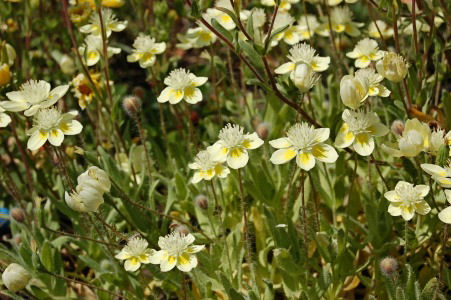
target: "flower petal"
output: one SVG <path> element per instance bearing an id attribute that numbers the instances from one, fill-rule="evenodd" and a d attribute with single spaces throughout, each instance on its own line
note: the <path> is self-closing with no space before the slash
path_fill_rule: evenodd
<path id="1" fill-rule="evenodd" d="M 238 169 L 244 167 L 247 163 L 249 159 L 249 157 L 247 151 L 243 149 L 239 148 L 235 148 L 231 149 L 227 158 L 227 163 L 230 168 L 234 169 Z"/>
<path id="2" fill-rule="evenodd" d="M 28 140 L 27 144 L 27 148 L 32 151 L 35 150 L 39 149 L 42 145 L 44 145 L 47 140 L 48 136 L 48 134 L 49 133 L 38 130 L 36 130 L 31 136 Z"/>
<path id="3" fill-rule="evenodd" d="M 172 256 L 168 256 L 162 260 L 160 264 L 160 268 L 161 272 L 167 272 L 173 269 L 176 265 L 177 261 L 176 257 Z"/>
<path id="4" fill-rule="evenodd" d="M 431 209 L 427 202 L 423 200 L 424 201 L 417 202 L 415 205 L 415 210 L 418 214 L 423 215 L 425 215 L 429 213 Z"/>
<path id="5" fill-rule="evenodd" d="M 131 256 L 127 251 L 121 250 L 116 256 L 115 254 L 115 258 L 121 260 L 125 260 L 131 257 Z"/>
<path id="6" fill-rule="evenodd" d="M 287 148 L 285 149 L 280 149 L 274 152 L 271 157 L 270 160 L 273 164 L 281 164 L 285 163 L 289 161 L 295 157 L 297 153 L 292 149 L 294 148 Z"/>
<path id="7" fill-rule="evenodd" d="M 185 88 L 184 93 L 185 101 L 191 104 L 195 104 L 201 101 L 203 97 L 201 92 L 200 89 L 192 87 L 187 87 L 189 88 Z"/>
<path id="8" fill-rule="evenodd" d="M 245 135 L 245 138 L 242 144 L 243 147 L 247 149 L 255 149 L 260 147 L 264 143 L 262 139 L 261 140 L 255 131 L 254 133 Z"/>
<path id="9" fill-rule="evenodd" d="M 393 202 L 399 202 L 401 201 L 399 197 L 396 192 L 397 191 L 391 190 L 393 191 L 389 191 L 384 194 L 384 196 L 388 201 Z"/>
<path id="10" fill-rule="evenodd" d="M 426 185 L 417 185 L 416 184 L 415 189 L 419 194 L 420 192 L 421 197 L 425 197 L 429 192 L 430 191 L 430 187 Z"/>
<path id="11" fill-rule="evenodd" d="M 388 213 L 393 216 L 400 216 L 401 214 L 401 207 L 400 209 L 399 205 L 394 204 L 390 204 L 388 208 Z"/>
<path id="12" fill-rule="evenodd" d="M 314 157 L 320 161 L 327 163 L 332 163 L 336 161 L 338 157 L 338 155 L 336 151 L 332 146 L 325 144 L 316 144 L 312 149 L 312 153 Z"/>
<path id="13" fill-rule="evenodd" d="M 158 250 L 160 251 L 156 251 L 152 253 L 151 254 L 149 260 L 150 263 L 155 264 L 159 264 L 165 259 L 167 259 L 168 255 L 167 251 L 163 250 Z"/>
<path id="14" fill-rule="evenodd" d="M 191 270 L 197 266 L 198 262 L 197 258 L 195 255 L 191 255 L 187 253 L 181 254 L 183 255 L 178 256 L 177 263 L 177 267 L 180 271 L 187 272 L 191 271 Z"/>
<path id="15" fill-rule="evenodd" d="M 82 131 L 83 127 L 81 123 L 80 122 L 76 120 L 73 120 L 67 123 L 61 123 L 60 126 L 59 125 L 61 131 L 66 135 L 74 135 L 78 134 Z"/>
<path id="16" fill-rule="evenodd" d="M 447 224 L 451 224 L 451 206 L 448 206 L 448 207 L 441 211 L 438 215 L 439 219 L 443 222 Z"/>
<path id="17" fill-rule="evenodd" d="M 319 128 L 314 130 L 315 134 L 315 141 L 319 143 L 321 143 L 325 141 L 329 138 L 330 133 L 330 129 L 328 128 Z"/>
<path id="18" fill-rule="evenodd" d="M 354 134 L 350 131 L 349 132 L 349 127 L 347 123 L 344 123 L 341 127 L 337 135 L 335 142 L 335 146 L 339 148 L 344 148 L 348 147 L 354 142 L 355 138 Z"/>
<path id="19" fill-rule="evenodd" d="M 356 136 L 353 146 L 355 151 L 360 155 L 363 156 L 370 156 L 373 151 L 375 147 L 374 140 L 371 136 L 365 133 L 363 133 Z"/>
<path id="20" fill-rule="evenodd" d="M 292 144 L 289 140 L 288 138 L 284 137 L 269 141 L 269 144 L 273 147 L 277 149 L 281 149 L 290 147 Z"/>
<path id="21" fill-rule="evenodd" d="M 316 162 L 314 157 L 311 153 L 305 152 L 301 152 L 297 155 L 296 160 L 298 166 L 304 170 L 308 171 L 314 167 Z"/>
<path id="22" fill-rule="evenodd" d="M 290 62 L 283 64 L 274 70 L 277 75 L 278 74 L 285 74 L 294 70 L 295 68 L 295 63 Z"/>
<path id="23" fill-rule="evenodd" d="M 51 145 L 52 144 L 54 146 L 60 146 L 62 143 L 64 139 L 64 135 L 61 129 L 54 129 L 49 132 L 48 139 Z"/>
<path id="24" fill-rule="evenodd" d="M 410 220 L 414 217 L 415 211 L 413 206 L 404 207 L 406 206 L 402 207 L 400 207 L 401 209 L 401 215 L 405 221 L 409 221 Z"/>
<path id="25" fill-rule="evenodd" d="M 447 175 L 447 170 L 437 165 L 431 164 L 421 164 L 421 168 L 427 173 L 430 175 L 436 176 L 443 177 Z"/>
<path id="26" fill-rule="evenodd" d="M 137 258 L 133 257 L 131 258 L 126 260 L 124 264 L 124 267 L 126 271 L 133 272 L 137 270 L 138 270 L 141 265 L 141 264 Z"/>

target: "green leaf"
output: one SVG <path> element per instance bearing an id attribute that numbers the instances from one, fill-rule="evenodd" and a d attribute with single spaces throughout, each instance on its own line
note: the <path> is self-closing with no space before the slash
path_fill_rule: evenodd
<path id="1" fill-rule="evenodd" d="M 52 272 L 54 268 L 52 256 L 52 251 L 50 243 L 47 241 L 45 241 L 40 250 L 40 258 L 41 262 L 43 265 L 47 270 L 47 271 Z"/>
<path id="2" fill-rule="evenodd" d="M 280 34 L 281 33 L 286 30 L 289 26 L 290 25 L 285 25 L 285 26 L 277 28 L 278 29 L 273 30 L 270 37 L 269 36 L 269 40 L 265 40 L 265 44 L 268 43 L 268 45 L 269 45 L 276 35 Z"/>
<path id="3" fill-rule="evenodd" d="M 232 42 L 233 40 L 233 36 L 230 31 L 229 31 L 222 26 L 215 18 L 211 19 L 211 24 L 213 28 L 217 31 L 224 37 L 229 41 Z"/>
<path id="4" fill-rule="evenodd" d="M 239 45 L 240 47 L 249 58 L 252 65 L 257 68 L 262 69 L 264 68 L 260 55 L 250 43 L 246 41 L 238 40 Z"/>

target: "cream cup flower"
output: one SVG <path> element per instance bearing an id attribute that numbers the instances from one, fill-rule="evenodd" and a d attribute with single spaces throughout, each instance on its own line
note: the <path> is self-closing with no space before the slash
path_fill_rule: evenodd
<path id="1" fill-rule="evenodd" d="M 373 112 L 353 111 L 347 109 L 342 113 L 342 118 L 344 122 L 339 131 L 336 138 L 335 145 L 338 148 L 344 148 L 352 146 L 357 153 L 362 156 L 367 156 L 371 155 L 375 147 L 374 137 L 378 137 L 386 135 L 389 131 L 388 127 L 382 124 L 377 114 Z"/>
<path id="2" fill-rule="evenodd" d="M 0 106 L 0 128 L 6 127 L 11 121 L 11 119 L 9 115 L 5 113 L 4 114 L 5 110 Z"/>
<path id="3" fill-rule="evenodd" d="M 194 162 L 189 164 L 189 168 L 195 170 L 194 176 L 191 181 L 193 183 L 197 183 L 203 180 L 210 180 L 216 176 L 220 178 L 225 178 L 231 172 L 227 167 L 223 166 L 222 162 L 219 162 L 213 159 L 212 155 L 206 150 L 204 150 L 199 152 L 194 160 Z"/>
<path id="4" fill-rule="evenodd" d="M 156 251 L 152 249 L 147 248 L 148 246 L 148 242 L 140 237 L 134 237 L 128 241 L 126 246 L 114 257 L 120 260 L 125 260 L 124 267 L 125 271 L 133 272 L 139 269 L 142 264 L 149 264 L 151 261 L 151 257 Z"/>
<path id="5" fill-rule="evenodd" d="M 317 160 L 327 163 L 332 163 L 336 161 L 338 157 L 336 150 L 331 146 L 324 143 L 329 137 L 330 129 L 328 128 L 322 128 L 316 129 L 304 122 L 302 123 L 298 123 L 289 128 L 287 132 L 287 137 L 283 137 L 269 142 L 271 146 L 277 149 L 271 156 L 270 161 L 275 164 L 283 164 L 295 158 L 298 166 L 304 170 L 309 171 L 315 166 Z"/>
<path id="6" fill-rule="evenodd" d="M 413 184 L 403 181 L 399 181 L 396 186 L 394 190 L 386 192 L 384 196 L 390 203 L 388 208 L 388 212 L 393 216 L 402 216 L 405 221 L 408 221 L 412 219 L 415 213 L 415 212 L 421 215 L 425 215 L 430 212 L 431 208 L 423 198 L 429 193 L 430 188 L 426 185 L 418 185 L 414 186 Z"/>
<path id="7" fill-rule="evenodd" d="M 291 9 L 292 5 L 293 4 L 297 3 L 301 0 L 280 0 L 279 9 L 279 10 L 284 11 L 288 11 Z M 274 6 L 276 5 L 276 1 L 274 0 L 261 0 L 261 4 L 265 6 Z"/>
<path id="8" fill-rule="evenodd" d="M 443 167 L 437 166 L 439 165 L 429 164 L 421 164 L 421 168 L 427 173 L 432 176 L 433 179 L 444 188 L 451 188 L 451 164 L 447 166 Z"/>
<path id="9" fill-rule="evenodd" d="M 61 85 L 51 90 L 51 87 L 49 83 L 43 80 L 35 81 L 37 80 L 30 80 L 20 85 L 20 90 L 7 93 L 6 95 L 9 100 L 0 102 L 0 105 L 7 111 L 15 112 L 24 111 L 25 116 L 33 116 L 40 109 L 49 107 L 56 103 L 61 98 L 65 95 L 69 88 L 69 85 Z"/>
<path id="10" fill-rule="evenodd" d="M 135 40 L 133 44 L 134 49 L 132 50 L 132 54 L 127 56 L 127 62 L 134 62 L 138 61 L 141 68 L 147 68 L 154 65 L 156 59 L 156 55 L 164 52 L 166 48 L 166 44 L 164 42 L 158 43 L 155 40 L 155 39 L 141 33 Z"/>
<path id="11" fill-rule="evenodd" d="M 305 64 L 300 64 L 296 66 L 296 68 L 290 74 L 290 78 L 294 84 L 300 91 L 304 93 L 308 91 L 319 81 L 320 77 L 320 75 L 313 71 L 311 67 Z"/>
<path id="12" fill-rule="evenodd" d="M 366 69 L 361 69 L 357 71 L 356 70 L 355 77 L 360 78 L 361 82 L 366 82 L 366 84 L 368 88 L 368 96 L 388 97 L 391 93 L 387 88 L 380 83 L 384 80 L 383 76 L 375 72 L 375 70 L 371 68 L 364 68 Z"/>
<path id="13" fill-rule="evenodd" d="M 43 146 L 47 140 L 54 146 L 59 146 L 62 144 L 65 135 L 75 135 L 80 133 L 82 129 L 81 123 L 74 119 L 78 113 L 74 111 L 62 114 L 56 107 L 40 109 L 34 116 L 33 121 L 33 127 L 27 131 L 27 135 L 31 135 L 28 140 L 27 147 L 30 150 L 36 150 Z"/>
<path id="14" fill-rule="evenodd" d="M 419 121 L 418 119 L 409 119 L 405 124 L 404 129 L 398 141 L 398 149 L 385 145 L 381 146 L 385 151 L 393 156 L 398 157 L 414 157 L 423 151 L 428 151 L 430 142 L 431 131 L 428 125 Z"/>
<path id="15" fill-rule="evenodd" d="M 321 57 L 316 54 L 316 50 L 304 42 L 293 46 L 289 51 L 289 55 L 287 56 L 290 62 L 283 64 L 274 70 L 276 74 L 283 74 L 290 73 L 294 72 L 297 66 L 301 64 L 305 64 L 310 67 L 313 71 L 318 72 L 322 72 L 328 69 L 330 62 L 330 57 Z"/>
<path id="16" fill-rule="evenodd" d="M 355 75 L 357 76 L 346 75 L 341 79 L 340 84 L 340 96 L 342 101 L 344 105 L 353 109 L 357 109 L 367 98 L 369 95 L 369 90 L 368 81 L 364 77 Z"/>
<path id="17" fill-rule="evenodd" d="M 187 103 L 194 104 L 202 101 L 203 95 L 198 87 L 206 83 L 208 79 L 207 77 L 197 77 L 193 74 L 183 68 L 172 70 L 168 77 L 165 78 L 164 83 L 167 87 L 163 90 L 157 99 L 158 102 L 163 103 L 168 102 L 168 100 L 170 104 L 176 104 L 184 99 Z"/>
<path id="18" fill-rule="evenodd" d="M 248 150 L 258 149 L 263 144 L 263 140 L 258 137 L 257 133 L 244 133 L 244 128 L 238 125 L 228 123 L 219 133 L 219 141 L 206 149 L 209 151 L 214 159 L 221 162 L 226 161 L 228 166 L 233 169 L 238 169 L 244 167 L 247 163 L 249 159 Z"/>
<path id="19" fill-rule="evenodd" d="M 118 32 L 123 31 L 127 25 L 127 21 L 118 21 L 115 16 L 112 10 L 108 8 L 102 8 L 102 16 L 106 37 L 109 37 L 113 31 Z M 85 34 L 90 34 L 99 37 L 102 35 L 101 30 L 101 25 L 99 15 L 96 13 L 92 13 L 90 17 L 89 24 L 83 25 L 85 26 L 80 27 L 79 31 Z"/>
<path id="20" fill-rule="evenodd" d="M 381 34 L 384 39 L 387 39 L 393 36 L 394 32 L 393 28 L 388 26 L 384 21 L 380 20 L 376 20 L 376 25 L 374 22 L 370 22 L 369 26 L 368 27 L 368 33 L 371 38 L 381 38 Z M 379 34 L 378 27 L 380 31 L 380 33 Z M 376 26 L 377 23 L 377 28 Z"/>
<path id="21" fill-rule="evenodd" d="M 111 188 L 111 182 L 106 172 L 96 166 L 91 166 L 83 173 L 79 175 L 77 179 L 77 183 L 83 185 L 88 185 L 92 187 L 102 193 L 109 192 Z"/>
<path id="22" fill-rule="evenodd" d="M 334 32 L 341 33 L 345 33 L 353 37 L 359 36 L 361 32 L 360 33 L 359 27 L 363 26 L 363 24 L 354 22 L 353 23 L 352 18 L 353 14 L 347 5 L 342 7 L 335 7 L 331 10 L 330 17 L 331 22 L 331 27 Z M 319 35 L 325 36 L 329 36 L 329 22 L 330 21 L 326 20 L 325 24 L 323 24 L 319 27 L 317 31 Z"/>
<path id="23" fill-rule="evenodd" d="M 368 38 L 364 38 L 357 43 L 355 47 L 352 51 L 347 53 L 346 56 L 350 58 L 355 59 L 355 67 L 360 68 L 365 68 L 369 66 L 372 61 L 376 61 L 380 60 L 383 56 L 383 51 L 380 50 L 376 41 Z"/>
<path id="24" fill-rule="evenodd" d="M 232 18 L 226 13 L 218 9 L 214 8 L 208 8 L 203 16 L 210 23 L 212 19 L 216 19 L 221 26 L 228 30 L 232 30 L 235 29 L 236 25 Z M 233 12 L 234 10 L 229 0 L 217 0 L 215 3 L 215 7 L 219 7 L 227 9 Z"/>
<path id="25" fill-rule="evenodd" d="M 2 283 L 6 286 L 8 290 L 14 293 L 26 287 L 32 277 L 30 273 L 24 268 L 20 265 L 16 263 L 10 263 L 2 273 Z"/>
<path id="26" fill-rule="evenodd" d="M 79 52 L 84 56 L 87 66 L 93 66 L 99 62 L 100 58 L 103 54 L 103 43 L 102 38 L 92 35 L 90 35 L 85 38 L 85 44 L 79 47 Z M 107 46 L 107 54 L 108 58 L 112 57 L 112 56 L 121 52 L 120 48 L 111 47 Z"/>
<path id="27" fill-rule="evenodd" d="M 65 201 L 68 206 L 72 209 L 78 212 L 97 212 L 98 208 L 104 201 L 102 192 L 90 185 L 84 184 L 78 184 L 75 189 L 76 190 L 69 193 L 65 191 Z"/>
<path id="28" fill-rule="evenodd" d="M 406 76 L 408 71 L 408 65 L 405 59 L 400 55 L 396 53 L 392 52 L 386 52 L 382 60 L 379 60 L 376 64 L 377 72 L 385 78 L 393 82 L 399 82 L 403 80 Z"/>
<path id="29" fill-rule="evenodd" d="M 176 35 L 180 42 L 176 46 L 179 48 L 187 50 L 193 48 L 201 48 L 209 46 L 215 42 L 217 38 L 215 34 L 213 33 L 207 28 L 203 24 L 199 24 L 199 27 L 193 28 L 188 29 L 185 35 L 180 34 Z"/>
<path id="30" fill-rule="evenodd" d="M 173 232 L 163 237 L 160 237 L 158 243 L 161 250 L 153 252 L 150 258 L 150 263 L 155 264 L 159 264 L 161 272 L 167 272 L 171 270 L 175 267 L 183 272 L 188 272 L 197 266 L 198 262 L 195 253 L 199 252 L 206 247 L 203 245 L 192 245 L 195 239 L 192 234 L 183 235 L 178 232 Z"/>
<path id="31" fill-rule="evenodd" d="M 309 40 L 310 38 L 314 36 L 315 32 L 320 25 L 315 15 L 302 15 L 298 21 L 298 30 L 300 35 L 300 39 L 301 41 L 305 40 Z"/>
<path id="32" fill-rule="evenodd" d="M 271 42 L 272 47 L 276 46 L 282 40 L 289 45 L 293 45 L 299 42 L 301 38 L 298 27 L 295 24 L 294 26 L 295 20 L 291 15 L 287 13 L 282 11 L 276 15 L 274 22 L 273 28 L 273 32 L 288 25 L 286 29 L 279 33 L 275 35 Z"/>

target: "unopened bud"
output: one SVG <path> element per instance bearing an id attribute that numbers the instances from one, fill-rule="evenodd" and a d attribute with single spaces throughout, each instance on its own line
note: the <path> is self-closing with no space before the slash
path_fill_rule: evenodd
<path id="1" fill-rule="evenodd" d="M 181 224 L 177 224 L 177 226 L 175 226 L 174 231 L 179 233 L 184 236 L 188 235 L 189 233 L 189 228 L 188 230 L 187 226 Z"/>
<path id="2" fill-rule="evenodd" d="M 267 138 L 269 131 L 269 127 L 268 123 L 264 122 L 260 123 L 259 123 L 256 128 L 256 131 L 259 137 L 264 140 Z"/>
<path id="3" fill-rule="evenodd" d="M 386 257 L 380 261 L 380 269 L 382 273 L 386 276 L 391 276 L 397 271 L 398 267 L 398 262 L 392 257 Z"/>
<path id="4" fill-rule="evenodd" d="M 145 90 L 144 88 L 140 86 L 135 86 L 137 87 L 134 87 L 132 91 L 133 95 L 134 95 L 140 99 L 144 99 L 145 94 Z"/>
<path id="5" fill-rule="evenodd" d="M 30 273 L 20 265 L 16 263 L 11 263 L 5 270 L 2 275 L 2 280 L 4 285 L 12 292 L 16 292 L 22 289 L 27 285 L 31 278 Z"/>
<path id="6" fill-rule="evenodd" d="M 197 196 L 196 195 L 195 201 L 196 205 L 202 209 L 208 209 L 208 200 L 206 196 L 202 194 L 201 194 Z"/>
<path id="7" fill-rule="evenodd" d="M 25 214 L 23 210 L 23 209 L 15 207 L 11 209 L 10 214 L 14 220 L 20 223 L 24 222 L 25 218 Z"/>
<path id="8" fill-rule="evenodd" d="M 141 110 L 141 102 L 139 98 L 135 96 L 125 96 L 123 100 L 123 107 L 125 111 L 130 117 L 134 118 L 138 115 Z"/>
<path id="9" fill-rule="evenodd" d="M 391 127 L 391 131 L 395 134 L 401 136 L 403 131 L 404 131 L 404 124 L 403 122 L 399 120 L 395 120 L 392 124 Z"/>

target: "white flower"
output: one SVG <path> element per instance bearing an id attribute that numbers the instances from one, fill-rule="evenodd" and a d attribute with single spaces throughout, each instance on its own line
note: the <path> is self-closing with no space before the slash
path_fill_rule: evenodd
<path id="1" fill-rule="evenodd" d="M 211 19 L 216 19 L 221 26 L 228 30 L 233 30 L 236 26 L 236 25 L 232 18 L 226 13 L 222 11 L 215 8 L 208 8 L 203 16 L 207 21 L 207 22 L 211 23 Z M 219 0 L 215 2 L 215 7 L 218 7 L 225 8 L 233 12 L 234 10 L 229 0 Z"/>
<path id="2" fill-rule="evenodd" d="M 286 57 L 292 62 L 285 63 L 278 67 L 275 71 L 276 74 L 285 74 L 294 71 L 296 66 L 300 64 L 305 64 L 312 68 L 313 71 L 317 72 L 321 72 L 325 71 L 329 67 L 330 61 L 330 57 L 321 57 L 316 54 L 316 50 L 309 45 L 305 43 L 300 43 L 293 46 L 289 51 L 290 54 Z"/>
<path id="3" fill-rule="evenodd" d="M 334 7 L 331 11 L 330 15 L 331 23 L 331 27 L 334 32 L 340 33 L 344 32 L 349 35 L 353 37 L 359 36 L 360 32 L 359 27 L 364 25 L 361 23 L 356 23 L 351 20 L 353 15 L 351 11 L 346 5 L 342 7 Z M 318 28 L 318 34 L 325 36 L 329 36 L 329 23 L 327 19 L 325 23 Z"/>
<path id="4" fill-rule="evenodd" d="M 114 258 L 121 260 L 125 260 L 124 267 L 126 271 L 133 272 L 139 269 L 142 264 L 147 264 L 151 263 L 151 256 L 155 254 L 155 250 L 147 248 L 148 246 L 148 242 L 140 237 L 133 237 L 132 239 L 128 240 L 127 244 Z"/>
<path id="5" fill-rule="evenodd" d="M 451 206 L 446 207 L 446 208 L 439 212 L 438 216 L 441 221 L 447 224 L 451 224 Z M 451 190 L 445 190 L 444 193 L 445 191 L 446 198 L 449 204 L 451 204 Z"/>
<path id="6" fill-rule="evenodd" d="M 383 76 L 375 72 L 375 70 L 371 68 L 364 68 L 366 69 L 361 69 L 356 72 L 355 75 L 357 78 L 361 78 L 362 81 L 366 82 L 366 84 L 368 88 L 368 96 L 388 97 L 391 93 L 386 87 L 379 83 L 383 81 Z"/>
<path id="7" fill-rule="evenodd" d="M 432 176 L 433 179 L 444 188 L 451 188 L 451 164 L 447 165 L 449 166 L 442 167 L 432 164 L 421 164 L 421 168 L 427 173 Z"/>
<path id="8" fill-rule="evenodd" d="M 76 190 L 69 193 L 65 191 L 65 200 L 68 206 L 72 209 L 78 212 L 93 212 L 97 211 L 99 206 L 104 203 L 103 194 L 98 190 L 92 186 L 84 184 L 78 184 L 75 189 Z"/>
<path id="9" fill-rule="evenodd" d="M 93 66 L 99 62 L 100 58 L 103 54 L 103 42 L 101 37 L 96 36 L 92 35 L 88 35 L 85 39 L 85 44 L 79 47 L 79 51 L 84 57 L 86 61 L 87 66 Z M 112 56 L 121 52 L 120 48 L 111 47 L 107 46 L 107 55 L 109 59 Z"/>
<path id="10" fill-rule="evenodd" d="M 344 105 L 353 109 L 357 109 L 367 98 L 369 95 L 369 91 L 368 80 L 361 76 L 356 76 L 358 75 L 356 72 L 355 76 L 350 75 L 346 75 L 341 79 L 340 84 L 340 96 L 342 101 Z"/>
<path id="11" fill-rule="evenodd" d="M 376 113 L 372 112 L 356 111 L 352 111 L 347 109 L 342 113 L 342 118 L 344 122 L 339 131 L 336 138 L 335 146 L 339 148 L 344 148 L 353 145 L 354 150 L 360 155 L 365 156 L 371 155 L 375 147 L 374 138 L 386 135 L 390 129 L 381 123 L 379 118 Z"/>
<path id="12" fill-rule="evenodd" d="M 415 213 L 415 212 L 421 215 L 426 215 L 431 209 L 427 202 L 423 199 L 429 192 L 429 186 L 425 185 L 420 185 L 414 186 L 413 184 L 403 181 L 399 181 L 396 186 L 395 190 L 389 191 L 384 194 L 384 197 L 391 202 L 388 208 L 388 212 L 393 216 L 402 216 L 404 220 L 408 221 L 412 219 Z"/>
<path id="13" fill-rule="evenodd" d="M 315 15 L 302 15 L 298 21 L 298 30 L 300 35 L 300 39 L 301 41 L 305 40 L 309 40 L 310 38 L 314 36 L 315 32 L 320 25 Z"/>
<path id="14" fill-rule="evenodd" d="M 313 71 L 311 67 L 305 64 L 298 64 L 294 70 L 290 74 L 290 78 L 293 82 L 296 87 L 302 92 L 306 92 L 310 90 L 319 80 L 320 79 L 320 75 Z"/>
<path id="15" fill-rule="evenodd" d="M 27 144 L 28 149 L 33 150 L 39 149 L 48 140 L 54 146 L 60 146 L 64 139 L 64 135 L 75 135 L 81 132 L 82 128 L 81 123 L 76 120 L 73 120 L 78 114 L 75 110 L 68 113 L 62 114 L 56 107 L 40 109 L 35 115 L 33 119 L 33 127 L 26 132 L 30 137 Z"/>
<path id="16" fill-rule="evenodd" d="M 391 81 L 395 82 L 399 82 L 403 80 L 406 76 L 408 71 L 408 65 L 405 59 L 400 55 L 396 53 L 392 52 L 388 52 L 384 54 L 384 58 L 376 63 L 376 68 L 379 74 Z"/>
<path id="17" fill-rule="evenodd" d="M 247 134 L 244 133 L 244 128 L 238 125 L 228 123 L 219 133 L 219 141 L 206 149 L 212 154 L 212 155 L 215 160 L 220 161 L 227 161 L 227 163 L 230 168 L 237 169 L 244 167 L 248 162 L 249 158 L 247 150 L 251 150 L 259 148 L 264 142 L 258 137 L 257 133 Z"/>
<path id="18" fill-rule="evenodd" d="M 32 116 L 41 108 L 46 108 L 51 106 L 57 102 L 60 98 L 64 96 L 69 88 L 69 85 L 64 85 L 58 86 L 52 90 L 50 84 L 43 80 L 35 81 L 37 80 L 30 80 L 21 85 L 19 91 L 13 91 L 6 94 L 6 95 L 10 101 L 2 101 L 0 104 L 5 110 L 15 112 L 24 111 L 25 116 Z"/>
<path id="19" fill-rule="evenodd" d="M 128 21 L 118 21 L 115 16 L 112 10 L 107 8 L 102 8 L 102 18 L 105 32 L 107 37 L 111 36 L 112 31 L 117 32 L 123 31 L 126 27 Z M 90 17 L 89 24 L 80 27 L 80 32 L 87 34 L 91 34 L 101 38 L 102 33 L 101 32 L 101 26 L 100 19 L 98 14 L 94 12 Z"/>
<path id="20" fill-rule="evenodd" d="M 197 266 L 198 262 L 197 258 L 194 254 L 204 249 L 205 245 L 192 245 L 195 239 L 192 234 L 183 235 L 178 232 L 173 232 L 163 237 L 159 237 L 158 245 L 162 249 L 153 253 L 150 258 L 151 264 L 159 264 L 162 272 L 166 272 L 171 270 L 176 266 L 181 271 L 188 272 Z"/>
<path id="21" fill-rule="evenodd" d="M 284 11 L 289 11 L 294 3 L 297 3 L 301 0 L 280 0 L 279 9 L 279 10 Z M 276 0 L 261 0 L 262 5 L 269 6 L 275 6 L 276 4 Z"/>
<path id="22" fill-rule="evenodd" d="M 375 38 L 380 38 L 382 33 L 382 35 L 383 39 L 386 39 L 393 36 L 394 33 L 393 28 L 389 27 L 385 22 L 381 20 L 377 20 L 375 25 L 374 22 L 370 22 L 369 26 L 368 27 L 368 33 L 370 37 Z M 379 32 L 377 28 L 380 30 L 380 34 Z M 377 23 L 377 27 L 376 26 Z"/>
<path id="23" fill-rule="evenodd" d="M 415 118 L 416 119 L 409 119 L 405 124 L 404 129 L 401 136 L 398 141 L 399 150 L 385 145 L 382 146 L 383 149 L 390 154 L 396 157 L 400 157 L 404 156 L 409 157 L 414 157 L 423 151 L 428 151 L 430 143 L 430 139 L 431 133 L 429 126 Z"/>
<path id="24" fill-rule="evenodd" d="M 282 28 L 288 26 L 285 30 L 275 35 L 271 42 L 271 46 L 275 46 L 282 40 L 289 45 L 293 45 L 297 43 L 301 40 L 301 35 L 300 37 L 298 26 L 294 25 L 295 19 L 289 14 L 282 11 L 276 15 L 276 17 L 274 21 L 273 30 L 271 34 L 277 30 Z"/>
<path id="25" fill-rule="evenodd" d="M 202 24 L 199 24 L 199 27 L 194 28 L 190 28 L 185 35 L 178 34 L 177 36 L 181 43 L 177 44 L 177 47 L 183 49 L 200 48 L 208 46 L 214 43 L 218 37 L 213 33 L 206 27 Z"/>
<path id="26" fill-rule="evenodd" d="M 190 104 L 194 104 L 202 101 L 202 93 L 198 87 L 204 84 L 208 79 L 207 77 L 197 77 L 193 74 L 182 68 L 172 70 L 168 77 L 165 78 L 164 83 L 167 87 L 162 91 L 160 95 L 156 100 L 161 103 L 168 102 L 168 100 L 170 104 L 177 104 L 183 99 Z"/>
<path id="27" fill-rule="evenodd" d="M 139 61 L 140 68 L 147 68 L 155 64 L 156 58 L 156 54 L 160 54 L 164 52 L 166 48 L 166 44 L 164 42 L 156 43 L 155 39 L 141 33 L 135 40 L 133 44 L 134 49 L 131 54 L 127 56 L 127 62 L 134 62 Z"/>
<path id="28" fill-rule="evenodd" d="M 203 150 L 198 153 L 195 158 L 193 163 L 191 163 L 188 165 L 190 169 L 196 170 L 192 179 L 192 183 L 197 183 L 203 180 L 210 180 L 216 176 L 220 178 L 224 178 L 231 172 L 227 167 L 223 166 L 221 162 L 214 160 L 210 152 Z"/>
<path id="29" fill-rule="evenodd" d="M 379 50 L 378 45 L 376 41 L 368 38 L 364 38 L 357 43 L 353 51 L 347 53 L 346 56 L 350 58 L 355 59 L 355 67 L 360 68 L 365 68 L 369 66 L 372 61 L 376 61 L 380 60 L 383 56 L 383 51 Z"/>
<path id="30" fill-rule="evenodd" d="M 5 113 L 4 114 L 5 110 L 0 106 L 0 128 L 6 127 L 11 121 L 11 119 L 9 115 Z"/>
<path id="31" fill-rule="evenodd" d="M 333 147 L 323 142 L 329 138 L 330 130 L 329 128 L 322 128 L 316 129 L 304 122 L 302 123 L 298 123 L 289 128 L 287 133 L 287 137 L 280 138 L 269 142 L 272 147 L 279 149 L 273 153 L 270 159 L 273 164 L 282 164 L 287 162 L 296 157 L 296 162 L 298 166 L 304 170 L 308 171 L 314 167 L 317 160 L 327 163 L 332 163 L 336 161 L 339 156 Z"/>
<path id="32" fill-rule="evenodd" d="M 26 287 L 29 282 L 31 278 L 31 274 L 24 268 L 20 265 L 16 263 L 12 263 L 2 272 L 2 279 L 3 283 L 7 288 L 9 290 L 14 293 Z"/>
<path id="33" fill-rule="evenodd" d="M 94 188 L 103 194 L 110 191 L 111 187 L 111 183 L 109 178 L 106 172 L 96 166 L 91 166 L 83 173 L 78 176 L 77 181 L 79 185 L 88 185 Z"/>

